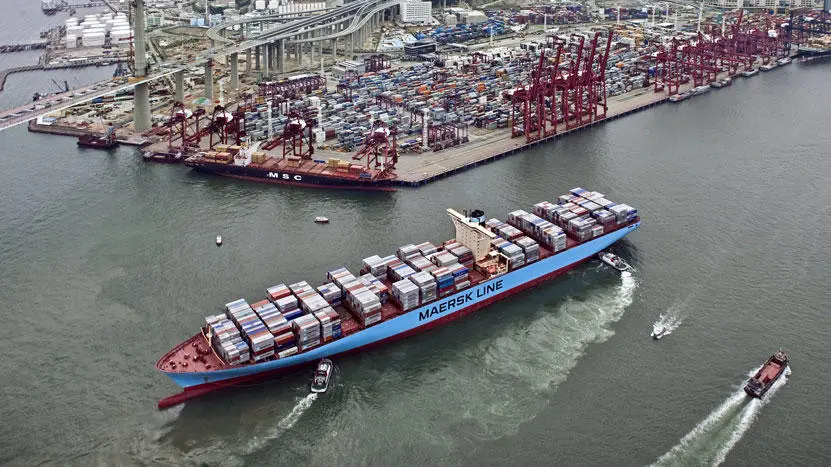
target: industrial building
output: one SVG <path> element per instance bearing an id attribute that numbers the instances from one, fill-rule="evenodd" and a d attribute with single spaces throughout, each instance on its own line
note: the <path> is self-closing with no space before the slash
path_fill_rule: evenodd
<path id="1" fill-rule="evenodd" d="M 426 54 L 435 53 L 437 49 L 437 46 L 435 41 L 427 39 L 422 39 L 410 44 L 404 44 L 404 55 L 408 58 L 414 59 Z"/>
<path id="2" fill-rule="evenodd" d="M 431 2 L 409 0 L 401 3 L 401 19 L 404 23 L 423 24 L 427 24 L 431 23 L 431 12 L 432 6 Z"/>

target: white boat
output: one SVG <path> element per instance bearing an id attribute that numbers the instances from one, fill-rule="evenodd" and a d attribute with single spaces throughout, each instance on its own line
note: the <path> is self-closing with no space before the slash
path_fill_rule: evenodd
<path id="1" fill-rule="evenodd" d="M 217 235 L 216 238 L 216 242 L 217 246 L 221 246 L 222 244 L 222 237 L 221 235 Z"/>
<path id="2" fill-rule="evenodd" d="M 790 57 L 786 57 L 778 60 L 777 59 L 777 64 L 780 66 L 784 66 L 789 64 L 793 61 L 792 60 Z"/>
<path id="3" fill-rule="evenodd" d="M 601 252 L 598 256 L 601 261 L 606 264 L 622 272 L 631 269 L 629 265 L 619 257 L 609 252 Z"/>
<path id="4" fill-rule="evenodd" d="M 659 340 L 668 333 L 666 327 L 657 325 L 653 325 L 653 329 L 651 335 L 655 340 Z"/>
<path id="5" fill-rule="evenodd" d="M 332 360 L 324 358 L 319 362 L 310 388 L 312 393 L 321 393 L 326 392 L 333 368 Z"/>
<path id="6" fill-rule="evenodd" d="M 751 77 L 756 75 L 760 72 L 758 68 L 752 68 L 754 69 L 744 71 L 740 74 L 744 77 Z"/>
<path id="7" fill-rule="evenodd" d="M 322 216 L 317 216 L 314 221 L 316 223 L 328 223 L 329 221 L 330 220 L 326 217 Z"/>

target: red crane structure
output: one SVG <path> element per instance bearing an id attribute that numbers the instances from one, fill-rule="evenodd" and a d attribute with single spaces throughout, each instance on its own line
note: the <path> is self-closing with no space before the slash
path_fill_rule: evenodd
<path id="1" fill-rule="evenodd" d="M 382 54 L 377 54 L 371 56 L 364 59 L 364 66 L 366 72 L 377 72 L 391 67 L 391 61 L 389 56 Z"/>
<path id="2" fill-rule="evenodd" d="M 259 95 L 266 97 L 275 97 L 279 96 L 285 99 L 296 99 L 303 96 L 308 95 L 321 88 L 325 89 L 326 83 L 326 78 L 317 74 L 297 76 L 278 81 L 266 81 L 259 83 Z"/>
<path id="3" fill-rule="evenodd" d="M 217 104 L 212 113 L 211 122 L 208 128 L 209 134 L 209 146 L 212 150 L 216 144 L 228 144 L 230 135 L 237 146 L 240 144 L 242 137 L 246 136 L 245 125 L 244 110 L 239 110 L 233 113 L 228 112 L 223 106 Z"/>
<path id="4" fill-rule="evenodd" d="M 512 137 L 525 135 L 527 144 L 557 134 L 559 124 L 563 124 L 567 130 L 606 118 L 608 109 L 605 72 L 614 31 L 608 30 L 605 47 L 599 50 L 602 36 L 598 31 L 588 42 L 585 36 L 573 34 L 567 39 L 556 36 L 548 36 L 547 47 L 542 50 L 535 70 L 531 71 L 531 84 L 518 87 L 503 94 L 503 98 L 511 100 Z M 553 55 L 553 59 L 546 58 L 547 51 Z"/>
<path id="5" fill-rule="evenodd" d="M 282 156 L 284 159 L 288 157 L 294 157 L 303 160 L 311 160 L 314 153 L 314 148 L 312 142 L 312 125 L 298 112 L 293 111 L 288 113 L 288 119 L 280 136 L 262 145 L 262 149 L 271 150 L 282 144 Z"/>
<path id="6" fill-rule="evenodd" d="M 184 154 L 191 150 L 198 149 L 200 142 L 205 130 L 204 127 L 200 129 L 200 120 L 206 114 L 205 110 L 201 107 L 192 112 L 181 102 L 175 101 L 172 107 L 170 117 L 167 123 L 169 127 L 168 140 L 168 148 L 171 152 L 176 151 Z"/>
<path id="7" fill-rule="evenodd" d="M 465 123 L 444 123 L 437 125 L 431 125 L 428 129 L 428 138 L 427 145 L 434 151 L 438 151 L 469 142 L 468 131 L 468 125 Z"/>
<path id="8" fill-rule="evenodd" d="M 366 167 L 367 171 L 373 168 L 380 171 L 374 175 L 378 177 L 389 174 L 394 174 L 394 170 L 398 160 L 397 145 L 396 141 L 397 131 L 395 127 L 389 128 L 387 124 L 377 119 L 373 124 L 362 146 L 351 159 L 357 160 L 366 159 Z"/>

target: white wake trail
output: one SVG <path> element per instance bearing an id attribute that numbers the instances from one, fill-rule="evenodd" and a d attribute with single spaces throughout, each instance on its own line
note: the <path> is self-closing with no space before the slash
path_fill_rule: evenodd
<path id="1" fill-rule="evenodd" d="M 247 447 L 246 454 L 250 454 L 261 449 L 271 441 L 278 439 L 284 433 L 293 427 L 304 413 L 309 409 L 317 398 L 318 394 L 314 393 L 310 393 L 299 401 L 286 416 L 281 419 L 268 433 L 262 436 L 252 438 L 249 442 Z"/>
<path id="2" fill-rule="evenodd" d="M 701 465 L 719 465 L 752 425 L 763 407 L 768 404 L 774 395 L 787 381 L 786 377 L 781 377 L 770 389 L 763 399 L 751 399 L 744 393 L 743 384 L 685 436 L 669 451 L 660 457 L 653 465 L 658 466 Z M 748 376 L 755 374 L 759 368 L 749 372 Z M 786 368 L 785 376 L 790 375 L 790 369 Z"/>

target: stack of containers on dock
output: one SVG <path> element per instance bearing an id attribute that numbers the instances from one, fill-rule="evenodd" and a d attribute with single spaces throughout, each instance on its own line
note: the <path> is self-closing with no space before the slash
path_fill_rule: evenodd
<path id="1" fill-rule="evenodd" d="M 448 268 L 453 277 L 455 289 L 458 291 L 470 286 L 469 275 L 469 268 L 461 264 L 457 263 L 450 266 Z"/>
<path id="2" fill-rule="evenodd" d="M 531 263 L 538 260 L 540 252 L 538 243 L 534 240 L 528 237 L 522 237 L 516 240 L 515 244 L 521 248 L 525 256 L 525 260 L 526 264 Z"/>
<path id="3" fill-rule="evenodd" d="M 409 279 L 403 279 L 392 284 L 392 295 L 394 299 L 400 306 L 403 311 L 407 311 L 420 305 L 420 291 L 417 285 Z"/>
<path id="4" fill-rule="evenodd" d="M 387 302 L 389 295 L 389 291 L 386 285 L 385 285 L 376 277 L 371 274 L 366 274 L 357 278 L 362 283 L 372 292 L 378 297 L 381 304 L 385 304 Z"/>
<path id="5" fill-rule="evenodd" d="M 317 291 L 326 301 L 329 305 L 333 306 L 338 306 L 341 304 L 342 296 L 342 291 L 334 282 L 330 282 L 322 285 L 318 287 Z"/>
<path id="6" fill-rule="evenodd" d="M 321 341 L 320 323 L 316 317 L 311 315 L 304 315 L 292 320 L 292 328 L 298 348 L 301 352 L 319 345 Z"/>
<path id="7" fill-rule="evenodd" d="M 437 299 L 437 284 L 435 279 L 430 272 L 423 271 L 410 276 L 408 279 L 414 283 L 418 287 L 420 303 L 425 303 Z"/>
<path id="8" fill-rule="evenodd" d="M 366 327 L 381 321 L 382 318 L 381 313 L 382 306 L 380 302 L 380 298 L 361 282 L 356 280 L 346 285 L 346 298 L 350 310 L 358 321 Z"/>
<path id="9" fill-rule="evenodd" d="M 341 321 L 339 316 L 335 310 L 331 307 L 327 307 L 314 313 L 315 318 L 321 323 L 321 332 L 322 342 L 326 343 L 330 342 L 334 339 L 340 338 L 342 334 Z"/>
<path id="10" fill-rule="evenodd" d="M 440 267 L 435 270 L 432 273 L 436 280 L 437 290 L 438 297 L 443 297 L 451 293 L 455 292 L 455 283 L 453 273 L 449 267 Z"/>

